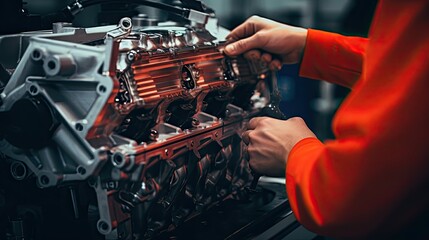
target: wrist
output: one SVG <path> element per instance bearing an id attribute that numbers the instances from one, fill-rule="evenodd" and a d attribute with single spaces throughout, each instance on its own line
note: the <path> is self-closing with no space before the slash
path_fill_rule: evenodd
<path id="1" fill-rule="evenodd" d="M 302 62 L 303 57 L 304 55 L 307 39 L 308 33 L 308 29 L 306 29 L 302 28 L 302 31 L 298 32 L 298 42 L 299 46 L 298 47 L 299 51 L 298 56 L 298 63 Z"/>
<path id="2" fill-rule="evenodd" d="M 288 28 L 286 33 L 284 34 L 289 36 L 283 40 L 287 43 L 289 47 L 289 51 L 286 50 L 283 60 L 283 63 L 288 64 L 296 64 L 301 62 L 303 58 L 307 39 L 308 31 L 307 29 L 303 28 L 294 27 L 292 28 Z"/>

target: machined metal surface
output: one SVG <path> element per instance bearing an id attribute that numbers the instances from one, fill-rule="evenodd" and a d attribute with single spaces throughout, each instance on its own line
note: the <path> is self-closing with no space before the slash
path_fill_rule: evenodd
<path id="1" fill-rule="evenodd" d="M 241 136 L 249 119 L 260 114 L 263 107 L 267 106 L 270 96 L 264 80 L 271 80 L 272 74 L 262 62 L 249 62 L 243 58 L 228 58 L 222 52 L 226 40 L 204 28 L 187 26 L 140 26 L 133 28 L 131 18 L 123 18 L 117 26 L 89 29 L 73 28 L 63 24 L 53 33 L 43 32 L 0 37 L 0 52 L 13 40 L 20 40 L 20 45 L 12 44 L 13 51 L 8 53 L 11 58 L 0 58 L 3 69 L 12 75 L 0 95 L 0 151 L 2 164 L 9 166 L 9 173 L 16 182 L 34 181 L 39 189 L 64 189 L 70 196 L 74 219 L 80 219 L 94 215 L 97 220 L 91 223 L 105 239 L 137 239 L 154 238 L 164 231 L 179 226 L 188 219 L 227 199 L 245 199 L 247 190 L 253 178 L 247 161 L 244 157 Z M 82 187 L 94 195 L 94 202 L 84 203 L 80 199 Z M 11 188 L 3 185 L 4 191 L 8 194 Z M 38 216 L 38 212 L 32 208 L 31 212 Z"/>

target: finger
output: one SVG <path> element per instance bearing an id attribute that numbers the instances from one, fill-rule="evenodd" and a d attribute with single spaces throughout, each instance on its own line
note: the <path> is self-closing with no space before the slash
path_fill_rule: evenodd
<path id="1" fill-rule="evenodd" d="M 272 60 L 272 55 L 268 53 L 263 53 L 261 57 L 262 61 L 267 62 L 265 63 L 270 63 Z"/>
<path id="2" fill-rule="evenodd" d="M 273 59 L 269 65 L 270 70 L 277 71 L 281 69 L 282 68 L 282 64 L 280 60 L 276 59 L 274 59 L 274 61 Z"/>
<path id="3" fill-rule="evenodd" d="M 266 117 L 254 117 L 256 118 L 252 118 L 249 122 L 248 126 L 248 130 L 253 130 L 258 126 L 259 122 L 265 118 Z"/>
<path id="4" fill-rule="evenodd" d="M 248 150 L 248 145 L 242 144 L 241 154 L 241 158 L 247 161 L 249 161 Z"/>
<path id="5" fill-rule="evenodd" d="M 261 57 L 261 51 L 254 49 L 252 50 L 251 50 L 243 54 L 244 57 L 249 60 L 259 60 Z"/>
<path id="6" fill-rule="evenodd" d="M 260 165 L 258 160 L 256 158 L 256 151 L 253 146 L 249 146 L 247 150 L 247 158 L 249 162 L 249 165 L 252 170 L 257 173 L 260 173 L 259 165 Z"/>
<path id="7" fill-rule="evenodd" d="M 230 39 L 234 41 L 251 36 L 257 31 L 256 24 L 255 22 L 250 19 L 247 19 L 247 20 L 234 29 L 227 35 L 226 39 Z"/>
<path id="8" fill-rule="evenodd" d="M 249 138 L 250 131 L 245 131 L 242 135 L 242 139 L 245 144 L 248 145 L 249 145 L 250 141 L 250 136 Z"/>
<path id="9" fill-rule="evenodd" d="M 227 45 L 225 48 L 225 52 L 227 55 L 234 56 L 238 55 L 253 49 L 257 49 L 258 48 L 260 43 L 257 39 L 256 35 L 252 35 L 251 37 L 245 38 L 232 43 Z"/>

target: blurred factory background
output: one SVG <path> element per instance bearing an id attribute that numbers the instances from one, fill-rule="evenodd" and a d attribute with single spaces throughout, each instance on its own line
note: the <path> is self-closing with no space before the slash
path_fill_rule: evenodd
<path id="1" fill-rule="evenodd" d="M 366 36 L 377 1 L 373 0 L 268 0 L 264 1 L 256 0 L 203 0 L 207 5 L 214 9 L 222 26 L 231 29 L 238 25 L 252 15 L 258 15 L 294 25 L 336 32 L 348 35 Z M 341 87 L 322 82 L 304 79 L 298 77 L 299 66 L 292 65 L 283 67 L 279 74 L 279 87 L 282 94 L 281 108 L 289 117 L 300 116 L 306 120 L 310 128 L 323 140 L 333 137 L 330 128 L 331 119 L 339 104 L 347 94 L 348 90 Z M 94 26 L 104 23 L 114 22 L 121 17 L 131 14 L 138 14 L 130 7 L 119 4 L 104 4 L 92 7 L 86 10 L 75 19 L 74 25 L 85 27 Z M 47 0 L 27 0 L 25 7 L 30 13 L 43 14 L 54 12 L 66 6 L 71 1 Z M 151 18 L 164 18 L 167 16 L 158 10 L 149 8 L 139 8 L 138 12 L 147 14 Z M 170 4 L 173 0 L 163 0 L 162 1 Z"/>

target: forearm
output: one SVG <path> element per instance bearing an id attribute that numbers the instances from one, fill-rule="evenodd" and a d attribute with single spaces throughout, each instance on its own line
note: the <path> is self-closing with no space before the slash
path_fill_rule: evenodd
<path id="1" fill-rule="evenodd" d="M 286 182 L 288 197 L 295 215 L 297 218 L 306 228 L 319 234 L 337 238 L 364 237 L 355 235 L 364 232 L 369 232 L 365 221 L 370 219 L 358 217 L 359 213 L 367 212 L 363 208 L 358 205 L 363 202 L 358 199 L 366 196 L 356 196 L 355 193 L 359 187 L 355 182 L 355 175 L 360 173 L 355 166 L 345 170 L 337 161 L 348 161 L 344 159 L 338 159 L 339 155 L 331 153 L 327 147 L 316 139 L 304 139 L 295 146 L 289 156 L 286 173 Z M 353 150 L 357 144 L 356 142 L 345 143 L 349 151 Z"/>
<path id="2" fill-rule="evenodd" d="M 319 234 L 342 239 L 378 239 L 394 233 L 399 229 L 412 223 L 424 209 L 429 198 L 427 191 L 427 171 L 428 167 L 426 145 L 427 139 L 422 132 L 427 132 L 421 128 L 423 121 L 414 121 L 420 127 L 412 127 L 412 129 L 392 130 L 395 123 L 386 125 L 384 130 L 374 131 L 366 136 L 360 136 L 357 128 L 343 137 L 323 144 L 316 139 L 305 139 L 296 144 L 289 155 L 286 170 L 286 181 L 288 197 L 297 219 L 307 228 Z M 404 138 L 409 130 L 415 133 L 413 138 Z M 369 129 L 382 123 L 378 122 Z M 407 124 L 398 124 L 399 127 Z"/>
<path id="3" fill-rule="evenodd" d="M 356 37 L 348 37 L 337 34 L 309 29 L 307 37 L 306 45 L 300 69 L 300 76 L 309 78 L 322 80 L 352 88 L 355 83 L 361 76 L 365 50 L 369 39 Z"/>
<path id="4" fill-rule="evenodd" d="M 364 77 L 349 95 L 337 112 L 333 126 L 336 139 L 323 144 L 315 140 L 304 140 L 296 144 L 289 155 L 286 170 L 286 183 L 289 200 L 297 218 L 306 227 L 320 234 L 340 238 L 373 239 L 417 239 L 411 235 L 396 235 L 413 231 L 420 234 L 418 239 L 428 239 L 427 227 L 429 195 L 428 156 L 429 110 L 428 105 L 429 97 L 427 93 L 429 74 L 428 66 L 429 36 L 425 28 L 429 19 L 428 13 L 429 1 L 391 1 L 385 5 L 381 2 L 382 9 L 377 12 L 368 48 L 363 40 L 355 39 L 351 45 L 348 38 L 322 33 L 309 34 L 308 43 L 301 70 L 304 75 L 352 86 L 358 74 L 349 74 L 350 71 L 334 71 L 350 63 L 356 70 L 361 69 L 362 49 L 367 48 Z M 349 80 L 344 82 L 339 81 L 342 74 Z M 358 53 L 348 55 L 350 48 Z M 336 43 L 330 44 L 332 38 Z M 424 223 L 423 229 L 418 228 Z"/>

